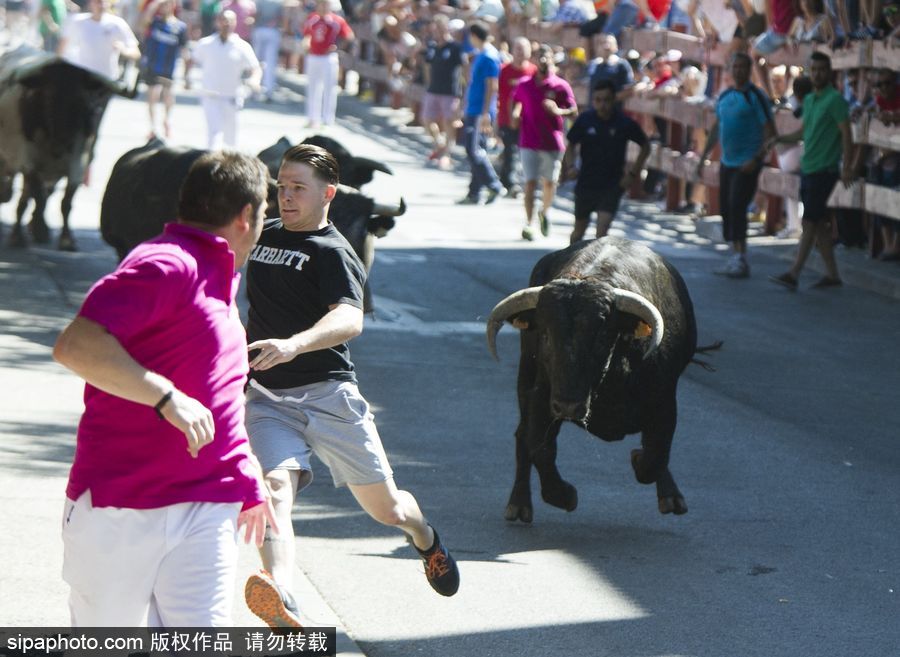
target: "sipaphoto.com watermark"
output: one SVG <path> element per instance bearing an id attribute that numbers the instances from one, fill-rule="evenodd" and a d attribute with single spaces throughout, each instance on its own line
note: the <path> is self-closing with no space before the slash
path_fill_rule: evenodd
<path id="1" fill-rule="evenodd" d="M 189 657 L 266 657 L 270 656 L 329 657 L 336 655 L 336 629 L 332 627 L 309 627 L 301 629 L 234 628 L 47 628 L 0 627 L 0 657 L 28 657 L 45 656 L 74 657 L 104 655 L 110 657 L 144 657 L 148 655 L 163 655 Z"/>

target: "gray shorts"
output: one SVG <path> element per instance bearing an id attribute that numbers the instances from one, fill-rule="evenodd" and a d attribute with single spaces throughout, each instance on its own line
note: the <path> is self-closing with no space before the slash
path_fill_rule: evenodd
<path id="1" fill-rule="evenodd" d="M 524 148 L 519 148 L 524 181 L 535 181 L 542 179 L 555 183 L 557 182 L 561 171 L 562 151 L 548 151 Z"/>
<path id="2" fill-rule="evenodd" d="M 247 391 L 246 424 L 252 448 L 265 473 L 275 469 L 301 470 L 299 490 L 310 484 L 313 479 L 309 454 L 314 453 L 330 470 L 335 486 L 375 484 L 391 479 L 393 474 L 376 428 L 369 405 L 353 382 L 327 381 L 288 389 L 265 391 L 253 381 Z"/>

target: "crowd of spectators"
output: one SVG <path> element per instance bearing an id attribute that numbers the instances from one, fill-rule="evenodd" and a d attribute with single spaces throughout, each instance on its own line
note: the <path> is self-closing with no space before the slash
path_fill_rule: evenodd
<path id="1" fill-rule="evenodd" d="M 488 136 L 485 145 L 497 158 L 499 181 L 512 197 L 523 189 L 515 161 L 517 135 L 509 120 L 509 97 L 519 77 L 533 73 L 529 55 L 544 45 L 521 37 L 527 24 L 542 23 L 544 42 L 550 42 L 556 74 L 571 85 L 581 108 L 587 108 L 591 89 L 602 80 L 612 81 L 620 104 L 632 97 L 681 99 L 689 103 L 712 106 L 719 93 L 731 82 L 713 62 L 714 51 L 720 66 L 736 51 L 750 54 L 754 63 L 753 80 L 770 97 L 774 110 L 799 113 L 799 98 L 809 85 L 799 53 L 800 44 L 820 44 L 838 51 L 858 41 L 882 40 L 890 48 L 900 47 L 900 0 L 586 0 L 332 0 L 332 9 L 371 41 L 348 39 L 337 45 L 358 55 L 370 46 L 387 72 L 387 82 L 362 91 L 397 107 L 409 103 L 411 85 L 422 85 L 427 92 L 417 110 L 434 143 L 427 163 L 445 169 L 451 168 L 452 143 L 464 135 L 464 111 L 471 61 L 475 54 L 469 26 L 476 20 L 487 27 L 500 59 L 500 108 L 492 118 L 496 140 Z M 263 98 L 270 101 L 274 93 L 274 69 L 279 65 L 302 69 L 302 59 L 308 59 L 309 38 L 304 39 L 304 25 L 316 9 L 316 0 L 182 0 L 176 10 L 194 40 L 215 30 L 215 16 L 225 8 L 236 13 L 238 35 L 253 44 L 263 65 Z M 837 72 L 834 83 L 849 104 L 851 122 L 867 118 L 890 127 L 900 122 L 900 94 L 895 70 L 850 69 Z M 31 17 L 48 50 L 56 47 L 66 14 L 79 8 L 70 0 L 5 0 L 5 30 L 7 37 Z M 692 60 L 677 49 L 654 52 L 618 48 L 626 28 L 681 32 L 702 39 L 707 55 Z M 860 146 L 849 154 L 856 174 L 878 184 L 896 188 L 899 182 L 896 152 Z M 683 152 L 699 152 L 707 137 L 701 128 L 685 129 L 682 144 L 671 144 L 667 121 L 645 114 L 635 116 L 648 136 Z M 844 243 L 855 247 L 865 243 L 862 213 L 847 209 L 838 216 L 839 236 Z M 142 37 L 147 25 L 147 0 L 118 0 L 114 8 Z M 876 217 L 884 260 L 900 258 L 896 221 Z M 683 193 L 682 212 L 701 213 L 709 200 L 702 184 L 689 182 Z M 787 172 L 798 170 L 803 145 L 779 145 L 776 150 L 777 164 Z M 787 200 L 781 236 L 797 236 L 802 212 L 796 201 Z M 661 194 L 664 176 L 651 170 L 643 186 L 646 194 Z M 749 209 L 759 214 L 766 205 L 759 194 Z M 488 186 L 498 191 L 492 176 Z"/>

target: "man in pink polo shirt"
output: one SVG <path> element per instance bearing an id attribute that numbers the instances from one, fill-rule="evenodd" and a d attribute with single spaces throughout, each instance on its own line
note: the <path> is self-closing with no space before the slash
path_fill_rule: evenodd
<path id="1" fill-rule="evenodd" d="M 120 265 L 91 288 L 75 320 L 61 333 L 54 350 L 55 359 L 85 379 L 84 413 L 79 424 L 74 462 L 67 487 L 63 527 L 64 555 L 63 578 L 71 587 L 69 603 L 73 626 L 229 626 L 236 568 L 238 528 L 246 527 L 245 540 L 261 545 L 266 522 L 274 521 L 258 462 L 251 453 L 244 424 L 244 388 L 248 372 L 245 334 L 235 304 L 240 269 L 262 231 L 268 173 L 258 159 L 236 153 L 211 153 L 196 160 L 181 190 L 178 222 L 167 224 L 163 235 L 137 246 Z"/>
<path id="2" fill-rule="evenodd" d="M 536 53 L 537 70 L 533 76 L 520 81 L 513 94 L 513 126 L 519 126 L 519 144 L 524 183 L 524 205 L 526 217 L 526 224 L 522 232 L 523 239 L 534 240 L 534 234 L 531 225 L 533 220 L 535 196 L 538 179 L 542 180 L 542 207 L 539 211 L 540 229 L 544 236 L 549 236 L 549 223 L 546 212 L 553 202 L 565 147 L 563 132 L 563 118 L 577 113 L 577 106 L 571 86 L 555 73 L 554 53 L 549 46 L 541 45 Z"/>

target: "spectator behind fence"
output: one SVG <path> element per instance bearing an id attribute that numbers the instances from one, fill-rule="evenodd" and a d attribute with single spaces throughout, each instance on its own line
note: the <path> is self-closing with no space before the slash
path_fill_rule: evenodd
<path id="1" fill-rule="evenodd" d="M 465 60 L 461 45 L 450 32 L 448 16 L 439 13 L 433 20 L 433 38 L 427 42 L 424 53 L 426 90 L 422 100 L 421 113 L 421 121 L 427 128 L 432 138 L 433 148 L 428 161 L 434 161 L 442 170 L 447 170 L 451 167 L 450 154 L 450 147 L 454 140 L 455 132 L 454 125 L 459 109 L 459 100 L 461 93 L 461 74 Z"/>
<path id="2" fill-rule="evenodd" d="M 545 237 L 549 235 L 550 226 L 547 214 L 554 200 L 565 144 L 563 134 L 563 118 L 577 114 L 577 106 L 572 89 L 566 81 L 557 75 L 553 51 L 548 45 L 541 45 L 535 56 L 537 69 L 533 76 L 521 80 L 513 93 L 512 125 L 519 127 L 519 147 L 524 179 L 524 206 L 526 223 L 522 231 L 522 238 L 533 241 L 534 235 L 531 225 L 534 218 L 536 189 L 538 181 L 542 181 L 542 206 L 538 211 L 541 232 Z"/>
<path id="3" fill-rule="evenodd" d="M 155 106 L 161 99 L 164 107 L 162 126 L 162 133 L 168 140 L 171 136 L 171 112 L 175 102 L 173 87 L 174 70 L 178 58 L 188 59 L 190 54 L 187 48 L 188 36 L 188 26 L 175 16 L 175 0 L 152 0 L 145 9 L 141 17 L 140 32 L 146 35 L 141 70 L 141 74 L 148 87 L 147 99 L 150 123 L 150 137 L 158 136 Z"/>
<path id="4" fill-rule="evenodd" d="M 754 39 L 752 43 L 751 53 L 757 65 L 757 71 L 764 90 L 771 98 L 772 90 L 768 78 L 768 67 L 760 61 L 778 50 L 786 44 L 796 15 L 794 0 L 768 0 L 766 5 L 768 29 L 762 34 Z"/>
<path id="5" fill-rule="evenodd" d="M 382 28 L 378 33 L 378 42 L 383 63 L 387 70 L 388 76 L 388 86 L 392 94 L 391 103 L 396 110 L 403 105 L 404 99 L 402 93 L 405 86 L 405 80 L 412 72 L 414 65 L 414 59 L 418 43 L 417 39 L 403 27 L 403 23 L 392 15 L 387 15 Z"/>
<path id="6" fill-rule="evenodd" d="M 721 143 L 722 149 L 719 170 L 719 193 L 723 238 L 732 244 L 733 255 L 723 268 L 715 272 L 733 278 L 746 278 L 751 273 L 747 257 L 747 209 L 756 192 L 759 175 L 765 160 L 767 142 L 775 136 L 775 128 L 769 100 L 760 89 L 751 83 L 752 61 L 746 53 L 737 53 L 732 56 L 730 69 L 733 85 L 722 92 L 716 104 L 716 119 L 697 167 L 698 179 L 707 157 L 717 143 Z"/>
<path id="7" fill-rule="evenodd" d="M 337 89 L 339 66 L 338 45 L 354 39 L 354 33 L 343 18 L 332 12 L 330 0 L 317 0 L 314 13 L 310 14 L 303 28 L 304 41 L 307 53 L 304 59 L 305 72 L 307 76 L 307 91 L 306 104 L 308 128 L 316 130 L 321 124 L 333 125 L 336 117 Z"/>
<path id="8" fill-rule="evenodd" d="M 580 25 L 588 21 L 590 18 L 585 9 L 581 4 L 581 0 L 561 0 L 560 5 L 550 21 L 555 24 L 555 27 L 561 27 L 567 25 Z"/>
<path id="9" fill-rule="evenodd" d="M 897 81 L 897 75 L 892 69 L 884 68 L 878 71 L 876 91 L 876 101 L 877 113 L 874 119 L 886 125 L 897 125 L 900 121 L 900 86 Z M 873 167 L 870 182 L 894 189 L 900 186 L 900 155 L 895 151 L 886 149 L 882 151 Z M 897 221 L 881 215 L 876 217 L 876 222 L 881 234 L 883 247 L 878 259 L 884 261 L 900 261 L 900 228 Z"/>
<path id="10" fill-rule="evenodd" d="M 898 46 L 897 42 L 900 41 L 900 3 L 895 1 L 886 3 L 882 9 L 882 13 L 884 20 L 888 27 L 885 40 L 891 48 Z"/>
<path id="11" fill-rule="evenodd" d="M 568 143 L 563 161 L 565 179 L 577 179 L 575 187 L 575 221 L 570 243 L 583 240 L 592 214 L 597 213 L 596 233 L 598 238 L 605 236 L 618 208 L 622 195 L 640 176 L 644 163 L 650 153 L 650 144 L 645 133 L 635 121 L 621 112 L 617 103 L 614 83 L 603 79 L 592 92 L 592 107 L 578 116 L 567 135 Z M 628 141 L 638 144 L 641 150 L 636 162 L 625 172 Z M 580 168 L 574 164 L 580 159 Z"/>
<path id="12" fill-rule="evenodd" d="M 597 57 L 590 62 L 587 69 L 587 74 L 589 81 L 589 94 L 601 80 L 612 80 L 615 89 L 617 102 L 622 102 L 633 94 L 635 81 L 631 65 L 618 55 L 618 43 L 616 37 L 611 34 L 604 34 L 598 39 L 597 48 Z"/>
<path id="13" fill-rule="evenodd" d="M 799 5 L 801 12 L 795 19 L 789 34 L 789 42 L 795 46 L 800 43 L 833 43 L 835 36 L 834 28 L 829 17 L 825 12 L 823 0 L 800 0 Z"/>
<path id="14" fill-rule="evenodd" d="M 622 31 L 627 28 L 634 28 L 637 24 L 640 10 L 633 0 L 617 0 L 603 28 L 603 33 L 611 35 L 618 39 L 621 35 Z"/>
<path id="15" fill-rule="evenodd" d="M 480 22 L 473 22 L 469 28 L 469 41 L 477 53 L 470 66 L 469 83 L 466 96 L 463 125 L 463 136 L 467 157 L 471 172 L 471 178 L 467 195 L 457 203 L 461 205 L 471 205 L 480 203 L 480 191 L 485 187 L 489 190 L 484 203 L 489 204 L 494 202 L 504 189 L 487 154 L 487 139 L 492 131 L 492 124 L 496 115 L 498 82 L 500 70 L 500 59 L 498 51 L 491 43 L 492 38 L 486 26 Z"/>
<path id="16" fill-rule="evenodd" d="M 772 281 L 791 290 L 797 290 L 799 276 L 815 241 L 828 273 L 812 286 L 817 289 L 842 286 L 834 254 L 832 236 L 831 213 L 827 205 L 829 197 L 839 179 L 848 187 L 853 180 L 852 143 L 847 102 L 831 84 L 831 59 L 823 53 L 815 52 L 811 57 L 810 70 L 813 92 L 803 99 L 802 130 L 775 138 L 771 143 L 793 143 L 803 139 L 804 153 L 801 162 L 801 177 L 800 192 L 804 210 L 800 243 L 794 263 L 790 270 L 781 275 L 771 277 Z M 839 174 L 842 153 L 846 153 L 842 170 Z"/>
<path id="17" fill-rule="evenodd" d="M 808 78 L 798 76 L 800 70 L 795 67 L 788 68 L 782 65 L 774 68 L 771 73 L 771 80 L 775 94 L 774 101 L 777 110 L 795 112 L 799 107 L 803 97 L 812 89 Z M 799 201 L 795 198 L 785 197 L 783 201 L 786 218 L 785 226 L 776 234 L 780 238 L 796 238 L 800 236 L 801 228 Z M 777 160 L 780 169 L 784 172 L 794 174 L 799 172 L 803 148 L 802 144 L 781 144 L 776 147 Z"/>
<path id="18" fill-rule="evenodd" d="M 519 128 L 513 126 L 511 121 L 512 95 L 521 80 L 534 74 L 536 67 L 531 61 L 531 42 L 525 37 L 517 37 L 512 44 L 512 59 L 502 65 L 499 77 L 497 124 L 503 146 L 500 161 L 499 177 L 509 196 L 515 199 L 521 192 L 521 175 L 518 148 Z"/>
<path id="19" fill-rule="evenodd" d="M 236 19 L 235 33 L 242 39 L 250 44 L 252 41 L 252 35 L 256 12 L 256 5 L 254 0 L 223 0 L 220 6 L 220 12 L 227 10 L 234 12 Z"/>

